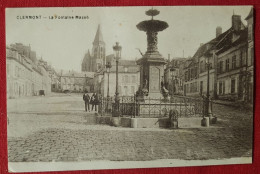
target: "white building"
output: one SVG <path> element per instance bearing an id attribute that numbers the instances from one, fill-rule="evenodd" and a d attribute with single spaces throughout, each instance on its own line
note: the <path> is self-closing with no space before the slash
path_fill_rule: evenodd
<path id="1" fill-rule="evenodd" d="M 51 84 L 51 80 L 45 68 L 36 64 L 29 58 L 23 55 L 19 54 L 17 50 L 16 49 L 11 47 L 7 47 L 6 50 L 6 57 L 7 89 L 7 97 L 10 98 L 15 98 L 19 97 L 28 96 L 38 95 L 40 94 L 40 90 L 44 90 L 45 95 L 50 93 Z"/>
<path id="2" fill-rule="evenodd" d="M 139 67 L 136 63 L 135 61 L 129 60 L 119 60 L 118 73 L 118 88 L 119 96 L 133 96 L 136 92 L 138 90 L 140 83 L 140 74 Z M 100 83 L 99 81 L 100 86 L 99 93 L 106 97 L 108 93 L 108 85 L 109 87 L 109 96 L 114 96 L 116 91 L 116 63 L 114 60 L 110 62 L 112 66 L 110 70 L 109 77 L 109 85 L 108 82 L 108 73 L 106 69 L 103 69 L 102 74 L 101 72 L 96 76 L 96 80 L 100 78 Z"/>

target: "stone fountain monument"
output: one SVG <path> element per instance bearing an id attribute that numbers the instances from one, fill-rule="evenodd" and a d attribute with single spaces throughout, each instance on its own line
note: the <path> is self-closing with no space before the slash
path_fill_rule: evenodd
<path id="1" fill-rule="evenodd" d="M 166 22 L 158 20 L 154 20 L 154 16 L 158 15 L 160 12 L 157 10 L 153 8 L 147 11 L 146 10 L 146 15 L 153 17 L 149 20 L 147 20 L 140 22 L 137 26 L 137 28 L 142 31 L 146 32 L 147 36 L 147 50 L 143 57 L 137 61 L 137 63 L 140 67 L 140 88 L 138 92 L 139 96 L 143 96 L 145 98 L 149 97 L 154 99 L 157 98 L 162 98 L 163 88 L 164 65 L 167 64 L 165 60 L 159 52 L 157 47 L 158 41 L 157 37 L 158 33 L 159 32 L 164 30 L 168 28 L 168 24 Z"/>

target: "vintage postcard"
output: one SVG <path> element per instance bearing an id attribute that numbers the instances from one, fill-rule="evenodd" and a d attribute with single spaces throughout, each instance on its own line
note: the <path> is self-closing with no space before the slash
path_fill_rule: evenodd
<path id="1" fill-rule="evenodd" d="M 142 168 L 242 164 L 252 163 L 253 135 L 254 78 L 254 10 L 252 6 L 147 6 L 143 7 L 92 7 L 48 8 L 6 8 L 6 44 L 7 108 L 8 166 L 10 172 L 56 171 L 131 168 Z"/>

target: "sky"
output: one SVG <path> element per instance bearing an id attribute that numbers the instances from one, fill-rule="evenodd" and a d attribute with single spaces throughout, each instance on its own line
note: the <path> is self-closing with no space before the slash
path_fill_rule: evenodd
<path id="1" fill-rule="evenodd" d="M 80 71 L 82 60 L 87 51 L 92 49 L 92 44 L 99 24 L 100 24 L 106 46 L 106 55 L 113 54 L 113 45 L 118 41 L 122 47 L 122 59 L 127 59 L 134 60 L 142 57 L 136 48 L 139 48 L 144 54 L 147 47 L 145 32 L 137 30 L 136 25 L 140 22 L 151 18 L 144 13 L 152 7 L 146 7 L 98 7 L 48 8 L 12 8 L 6 9 L 6 44 L 9 45 L 13 43 L 22 43 L 26 45 L 30 45 L 32 50 L 36 52 L 38 58 L 42 57 L 46 61 L 58 70 L 71 70 Z M 231 18 L 232 14 L 241 15 L 242 22 L 246 25 L 245 17 L 250 13 L 251 6 L 174 6 L 166 7 L 160 6 L 154 8 L 160 11 L 159 15 L 154 17 L 154 19 L 165 21 L 169 24 L 168 28 L 158 34 L 158 48 L 160 53 L 167 59 L 169 53 L 173 57 L 184 57 L 193 56 L 201 43 L 205 43 L 214 38 L 216 34 L 216 27 L 221 25 L 223 33 L 231 27 Z M 87 19 L 50 19 L 56 16 L 85 16 Z M 20 19 L 25 16 L 41 16 L 41 19 Z"/>

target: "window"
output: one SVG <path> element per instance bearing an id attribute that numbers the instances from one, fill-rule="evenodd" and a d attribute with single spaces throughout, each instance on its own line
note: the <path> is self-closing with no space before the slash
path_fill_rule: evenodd
<path id="1" fill-rule="evenodd" d="M 229 59 L 226 59 L 226 72 L 229 71 Z"/>
<path id="2" fill-rule="evenodd" d="M 236 83 L 235 79 L 232 79 L 231 82 L 231 92 L 232 94 L 235 93 L 235 81 Z"/>
<path id="3" fill-rule="evenodd" d="M 191 69 L 188 69 L 188 78 L 187 76 L 189 82 L 190 79 L 191 71 Z"/>
<path id="4" fill-rule="evenodd" d="M 223 83 L 221 82 L 219 82 L 219 94 L 223 94 Z"/>
<path id="5" fill-rule="evenodd" d="M 126 67 L 124 67 L 124 72 L 128 72 L 128 68 Z"/>
<path id="6" fill-rule="evenodd" d="M 232 59 L 232 69 L 235 69 L 236 67 L 236 56 L 233 56 Z"/>
<path id="7" fill-rule="evenodd" d="M 125 75 L 125 83 L 128 83 L 128 77 L 129 76 Z"/>
<path id="8" fill-rule="evenodd" d="M 128 94 L 128 87 L 126 86 L 124 86 L 124 93 L 126 97 Z"/>
<path id="9" fill-rule="evenodd" d="M 185 81 L 188 81 L 188 72 L 186 70 L 185 75 Z"/>
<path id="10" fill-rule="evenodd" d="M 135 83 L 136 81 L 136 80 L 135 76 L 132 76 L 132 83 Z"/>
<path id="11" fill-rule="evenodd" d="M 204 66 L 205 66 L 202 60 L 200 63 L 200 71 L 201 73 L 204 72 Z"/>
<path id="12" fill-rule="evenodd" d="M 131 93 L 134 94 L 135 92 L 135 87 L 133 86 L 131 86 Z"/>
<path id="13" fill-rule="evenodd" d="M 197 78 L 197 67 L 195 67 L 194 70 L 194 77 Z"/>
<path id="14" fill-rule="evenodd" d="M 220 94 L 225 94 L 225 81 L 220 81 L 219 84 L 219 94 L 222 95 Z"/>
<path id="15" fill-rule="evenodd" d="M 193 77 L 193 68 L 191 68 L 190 71 L 190 78 L 192 81 Z"/>
<path id="16" fill-rule="evenodd" d="M 240 54 L 240 61 L 239 64 L 240 62 L 240 67 L 244 66 L 243 65 L 243 51 L 241 51 Z"/>
<path id="17" fill-rule="evenodd" d="M 197 82 L 193 82 L 195 83 L 191 83 L 190 88 L 190 92 L 197 92 Z"/>
<path id="18" fill-rule="evenodd" d="M 223 61 L 220 61 L 219 64 L 219 72 L 222 73 L 223 71 Z"/>

